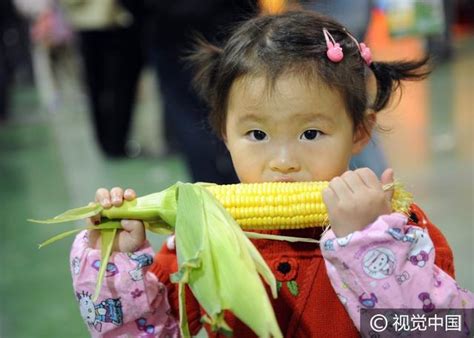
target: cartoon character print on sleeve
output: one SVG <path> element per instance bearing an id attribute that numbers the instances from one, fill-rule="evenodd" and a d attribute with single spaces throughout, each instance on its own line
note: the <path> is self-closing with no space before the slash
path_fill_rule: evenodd
<path id="1" fill-rule="evenodd" d="M 389 228 L 387 231 L 394 239 L 399 241 L 411 243 L 414 242 L 415 239 L 413 235 L 409 235 L 404 233 L 402 229 L 397 227 L 391 227 L 393 228 Z"/>
<path id="2" fill-rule="evenodd" d="M 153 258 L 151 255 L 147 254 L 141 254 L 139 255 L 131 253 L 128 253 L 129 258 L 138 264 L 137 265 L 134 269 L 133 269 L 128 272 L 131 277 L 133 281 L 139 281 L 143 279 L 143 272 L 142 268 L 148 266 L 150 266 L 153 262 Z"/>
<path id="3" fill-rule="evenodd" d="M 143 317 L 139 317 L 135 322 L 138 330 L 143 332 L 148 335 L 154 335 L 155 333 L 155 326 L 147 323 L 147 319 Z"/>
<path id="4" fill-rule="evenodd" d="M 116 264 L 110 262 L 108 263 L 107 263 L 105 275 L 107 277 L 112 277 L 119 273 L 119 270 Z M 100 269 L 101 262 L 100 260 L 96 260 L 92 263 L 91 267 L 97 271 L 101 270 Z"/>
<path id="5" fill-rule="evenodd" d="M 395 240 L 408 243 L 411 245 L 407 259 L 414 265 L 423 268 L 426 264 L 429 259 L 430 254 L 434 248 L 434 246 L 426 230 L 416 227 L 411 227 L 404 233 L 403 229 L 395 227 L 387 229 L 387 231 Z"/>
<path id="6" fill-rule="evenodd" d="M 102 332 L 102 323 L 111 323 L 117 326 L 121 326 L 123 323 L 123 318 L 122 305 L 119 298 L 114 299 L 110 298 L 104 300 L 97 304 L 93 303 L 91 295 L 87 292 L 83 291 L 80 293 L 76 291 L 76 295 L 79 302 L 80 311 L 81 315 L 89 326 L 99 332 Z"/>
<path id="7" fill-rule="evenodd" d="M 406 282 L 410 279 L 410 274 L 406 271 L 404 271 L 400 274 L 395 276 L 395 278 L 398 284 L 401 285 Z"/>
<path id="8" fill-rule="evenodd" d="M 72 272 L 74 275 L 78 275 L 80 271 L 80 258 L 75 256 L 71 262 L 71 268 Z"/>
<path id="9" fill-rule="evenodd" d="M 84 231 L 84 233 L 82 237 L 82 241 L 86 244 L 89 245 L 89 231 Z"/>
<path id="10" fill-rule="evenodd" d="M 424 312 L 428 313 L 434 310 L 435 308 L 435 306 L 432 301 L 429 293 L 427 292 L 423 292 L 418 295 L 419 300 L 422 302 L 422 308 Z"/>
<path id="11" fill-rule="evenodd" d="M 434 248 L 433 244 L 431 240 L 426 231 L 427 230 L 416 228 L 410 228 L 407 235 L 413 236 L 414 240 L 412 244 L 408 255 L 408 259 L 412 264 L 421 268 L 424 267 L 429 259 L 430 254 Z"/>
<path id="12" fill-rule="evenodd" d="M 337 238 L 336 241 L 339 246 L 339 247 L 343 247 L 347 246 L 350 242 L 353 235 L 353 233 L 350 233 L 350 234 L 344 237 Z"/>
<path id="13" fill-rule="evenodd" d="M 370 277 L 376 279 L 381 279 L 389 277 L 393 273 L 395 266 L 395 256 L 393 252 L 389 249 L 380 247 L 370 250 L 364 255 L 363 262 L 363 268 L 366 274 Z"/>
<path id="14" fill-rule="evenodd" d="M 334 240 L 332 239 L 328 239 L 324 242 L 323 247 L 325 251 L 335 251 L 334 244 Z"/>
<path id="15" fill-rule="evenodd" d="M 367 295 L 364 291 L 359 297 L 359 301 L 362 306 L 369 309 L 374 308 L 378 300 L 375 294 L 374 293 L 370 293 L 370 295 Z"/>
<path id="16" fill-rule="evenodd" d="M 442 278 L 438 269 L 434 269 L 433 272 L 433 285 L 437 288 L 441 287 L 443 283 Z"/>

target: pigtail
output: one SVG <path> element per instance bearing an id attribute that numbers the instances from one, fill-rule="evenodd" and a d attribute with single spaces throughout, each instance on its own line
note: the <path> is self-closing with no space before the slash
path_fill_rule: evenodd
<path id="1" fill-rule="evenodd" d="M 201 36 L 196 36 L 194 40 L 194 45 L 192 50 L 185 58 L 185 60 L 189 66 L 193 69 L 194 73 L 192 84 L 197 92 L 208 104 L 212 105 L 212 94 L 218 67 L 222 53 L 222 49 L 210 43 Z"/>
<path id="2" fill-rule="evenodd" d="M 375 76 L 377 84 L 377 91 L 375 100 L 372 105 L 372 109 L 377 112 L 386 107 L 394 91 L 395 91 L 400 87 L 401 81 L 416 81 L 425 79 L 431 71 L 430 67 L 428 66 L 429 56 L 421 60 L 415 61 L 378 62 L 371 62 L 370 67 Z"/>

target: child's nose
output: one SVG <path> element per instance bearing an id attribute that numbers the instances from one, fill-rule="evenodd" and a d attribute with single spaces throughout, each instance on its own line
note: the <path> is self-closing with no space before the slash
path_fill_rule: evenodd
<path id="1" fill-rule="evenodd" d="M 276 154 L 269 163 L 271 170 L 280 172 L 284 174 L 290 173 L 292 172 L 296 172 L 300 170 L 300 165 L 296 158 L 289 152 L 284 149 Z"/>

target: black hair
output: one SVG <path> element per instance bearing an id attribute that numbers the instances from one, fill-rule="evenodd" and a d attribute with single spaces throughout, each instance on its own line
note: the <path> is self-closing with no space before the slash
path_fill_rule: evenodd
<path id="1" fill-rule="evenodd" d="M 367 99 L 366 79 L 368 68 L 360 54 L 358 46 L 350 37 L 346 28 L 329 17 L 310 11 L 301 10 L 275 15 L 263 15 L 248 20 L 237 26 L 223 46 L 214 46 L 200 38 L 196 42 L 196 49 L 188 58 L 195 71 L 194 84 L 199 94 L 203 97 L 210 107 L 209 122 L 219 136 L 224 136 L 228 97 L 233 82 L 240 77 L 250 75 L 263 75 L 273 86 L 280 75 L 289 72 L 304 76 L 308 79 L 319 77 L 326 85 L 339 91 L 355 127 L 366 124 L 366 110 L 373 109 L 376 113 L 386 107 L 393 93 L 399 87 L 401 80 L 420 80 L 429 75 L 428 58 L 414 61 L 380 62 L 371 62 L 370 68 L 375 76 L 377 84 L 377 90 L 374 102 L 369 103 Z M 326 28 L 343 49 L 344 57 L 340 63 L 331 62 L 326 55 L 327 48 L 322 28 Z"/>

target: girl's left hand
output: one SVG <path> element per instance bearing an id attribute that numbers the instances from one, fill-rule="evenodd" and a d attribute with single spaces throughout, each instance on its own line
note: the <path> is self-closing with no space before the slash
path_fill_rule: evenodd
<path id="1" fill-rule="evenodd" d="M 342 175 L 331 180 L 328 187 L 323 191 L 323 199 L 327 207 L 330 224 L 333 231 L 337 237 L 343 237 L 355 231 L 360 230 L 376 220 L 381 215 L 392 213 L 391 202 L 393 193 L 393 189 L 384 191 L 383 186 L 393 182 L 393 169 L 386 169 L 383 174 L 380 181 L 372 170 L 368 168 L 362 168 L 354 171 L 347 171 Z"/>

